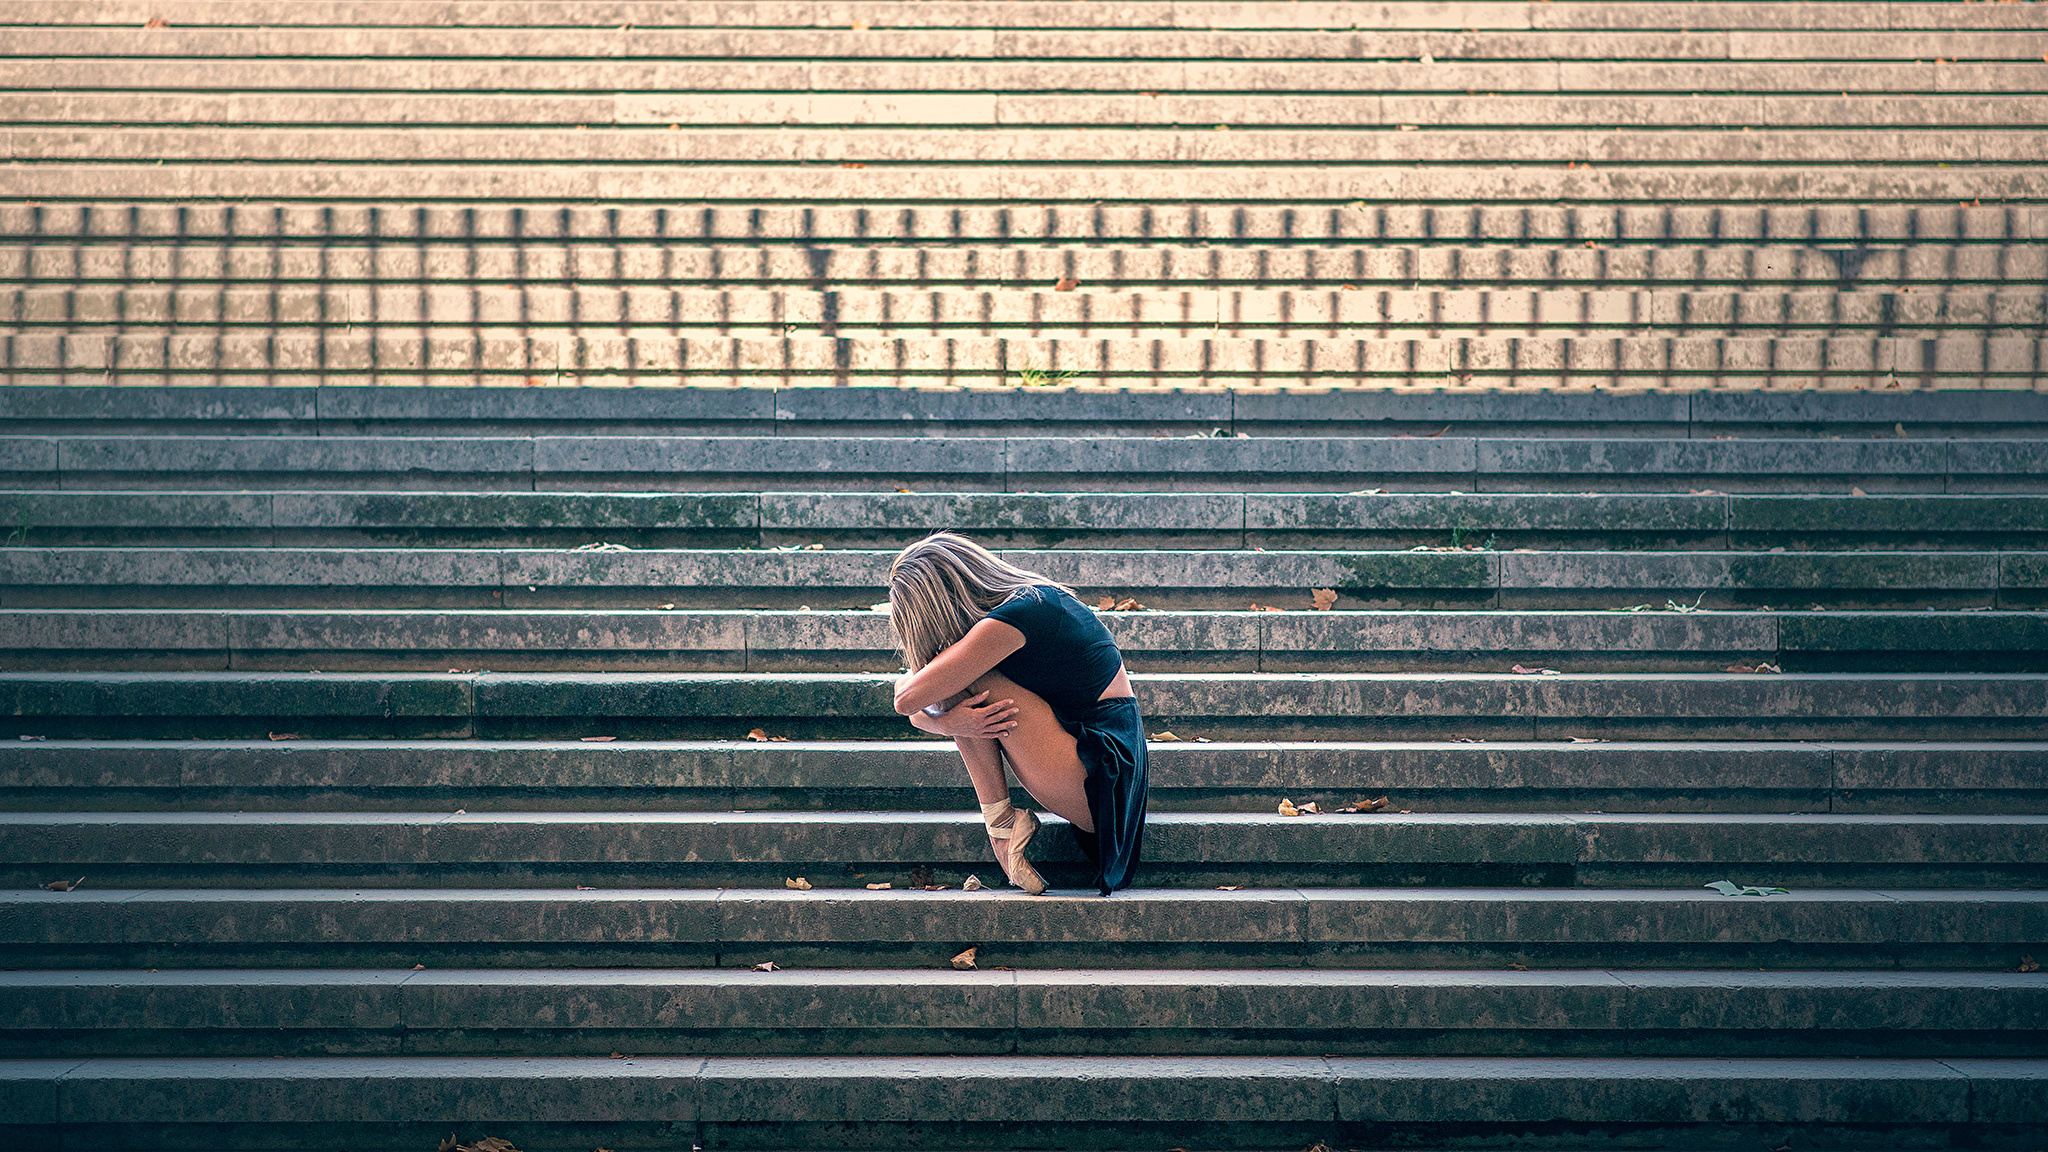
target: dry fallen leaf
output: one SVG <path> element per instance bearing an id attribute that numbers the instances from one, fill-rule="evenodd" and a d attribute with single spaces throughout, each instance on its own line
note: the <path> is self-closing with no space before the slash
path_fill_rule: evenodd
<path id="1" fill-rule="evenodd" d="M 981 890 L 984 886 L 977 876 L 970 874 L 965 880 L 962 885 L 962 891 L 976 891 Z"/>
<path id="2" fill-rule="evenodd" d="M 869 31 L 870 25 L 865 21 L 854 21 L 851 26 L 852 31 L 860 32 Z"/>
<path id="3" fill-rule="evenodd" d="M 1194 742 L 1203 743 L 1212 743 L 1211 739 L 1206 737 L 1196 737 Z"/>
<path id="4" fill-rule="evenodd" d="M 1054 290 L 1060 292 L 1074 291 L 1079 285 L 1078 279 L 1071 277 L 1062 277 L 1054 284 Z"/>
<path id="5" fill-rule="evenodd" d="M 1314 609 L 1320 611 L 1328 611 L 1333 607 L 1338 597 L 1336 592 L 1332 589 L 1313 589 L 1312 594 L 1312 601 Z"/>
<path id="6" fill-rule="evenodd" d="M 159 16 L 149 18 L 145 23 L 143 27 L 153 29 L 169 27 L 166 20 Z"/>
<path id="7" fill-rule="evenodd" d="M 77 881 L 54 881 L 44 886 L 46 890 L 56 892 L 68 892 L 74 890 L 83 884 L 84 877 L 80 877 Z"/>
<path id="8" fill-rule="evenodd" d="M 863 163 L 857 162 L 843 162 L 840 166 L 845 169 L 863 169 L 867 166 Z"/>
<path id="9" fill-rule="evenodd" d="M 415 964 L 411 970 L 414 971 L 423 971 L 427 967 L 423 964 Z"/>
<path id="10" fill-rule="evenodd" d="M 889 890 L 892 888 L 892 884 L 888 882 L 882 882 L 880 883 L 872 883 L 865 885 L 866 889 L 872 891 Z"/>
<path id="11" fill-rule="evenodd" d="M 1153 742 L 1180 742 L 1182 738 L 1170 731 L 1163 731 L 1150 736 L 1149 740 Z"/>
<path id="12" fill-rule="evenodd" d="M 1301 814 L 1321 814 L 1318 804 L 1313 802 L 1298 806 L 1298 812 Z"/>
<path id="13" fill-rule="evenodd" d="M 1852 487 L 1851 494 L 1854 496 L 1861 497 L 1869 495 L 1859 487 Z"/>
<path id="14" fill-rule="evenodd" d="M 521 1152 L 514 1145 L 504 1139 L 492 1137 L 484 1137 L 471 1144 L 456 1144 L 451 1152 Z"/>
<path id="15" fill-rule="evenodd" d="M 1146 608 L 1142 603 L 1133 598 L 1123 598 L 1114 604 L 1113 611 L 1142 611 Z"/>
<path id="16" fill-rule="evenodd" d="M 2031 954 L 2021 956 L 2018 971 L 2030 973 L 2039 971 L 2040 965 Z"/>
<path id="17" fill-rule="evenodd" d="M 811 890 L 813 886 L 803 877 L 785 879 L 785 888 L 795 890 Z"/>
<path id="18" fill-rule="evenodd" d="M 1386 808 L 1389 802 L 1388 797 L 1382 796 L 1375 798 L 1361 798 L 1350 805 L 1334 810 L 1340 813 L 1367 813 Z"/>
<path id="19" fill-rule="evenodd" d="M 1782 667 L 1767 663 L 1761 663 L 1753 666 L 1741 665 L 1730 665 L 1724 670 L 1729 673 L 1744 674 L 1782 674 Z"/>
<path id="20" fill-rule="evenodd" d="M 970 947 L 952 958 L 950 962 L 952 967 L 959 970 L 971 970 L 975 968 L 977 947 Z"/>
<path id="21" fill-rule="evenodd" d="M 1561 675 L 1557 670 L 1538 668 L 1530 668 L 1517 664 L 1512 666 L 1511 671 L 1516 674 L 1537 675 Z"/>
<path id="22" fill-rule="evenodd" d="M 757 971 L 770 972 L 779 970 L 779 965 L 771 961 L 766 961 L 753 966 L 753 970 Z"/>
<path id="23" fill-rule="evenodd" d="M 1099 599 L 1096 606 L 1099 610 L 1106 611 L 1114 610 L 1116 602 L 1114 597 L 1105 596 Z"/>
<path id="24" fill-rule="evenodd" d="M 1225 885 L 1217 886 L 1216 890 L 1223 891 L 1238 891 L 1243 889 L 1244 885 Z"/>
<path id="25" fill-rule="evenodd" d="M 1284 817 L 1292 817 L 1300 815 L 1300 811 L 1289 799 L 1283 798 L 1277 808 L 1278 814 Z"/>
<path id="26" fill-rule="evenodd" d="M 1285 609 L 1273 606 L 1263 606 L 1254 602 L 1249 605 L 1249 610 L 1256 612 L 1283 612 Z"/>
<path id="27" fill-rule="evenodd" d="M 764 742 L 769 739 L 768 735 L 763 728 L 756 728 L 749 731 L 746 735 L 746 740 L 757 742 Z"/>
<path id="28" fill-rule="evenodd" d="M 587 736 L 579 739 L 583 742 L 611 742 L 616 740 L 615 736 Z"/>
<path id="29" fill-rule="evenodd" d="M 303 738 L 299 734 L 286 732 L 287 733 L 271 732 L 267 736 L 272 741 L 278 741 L 295 740 Z"/>

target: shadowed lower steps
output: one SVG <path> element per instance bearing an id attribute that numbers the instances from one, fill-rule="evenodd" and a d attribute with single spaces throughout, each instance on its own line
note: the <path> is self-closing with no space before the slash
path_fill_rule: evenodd
<path id="1" fill-rule="evenodd" d="M 7 1057 L 233 1055 L 687 1055 L 1286 1054 L 1592 1055 L 2023 1056 L 2037 1053 L 2048 1026 L 2048 984 L 2025 973 L 1966 972 L 1590 970 L 1061 970 L 1057 971 L 532 969 L 64 971 L 0 972 L 0 1055 Z"/>
<path id="2" fill-rule="evenodd" d="M 1665 1146 L 1774 1138 L 1792 1126 L 1828 1142 L 1906 1139 L 1925 1144 L 1965 1124 L 1998 1147 L 2023 1147 L 2028 1128 L 2041 1123 L 2038 1060 L 1958 1060 L 1180 1057 L 1008 1057 L 926 1058 L 359 1058 L 0 1061 L 0 1083 L 21 1138 L 46 1138 L 64 1116 L 121 1116 L 97 1133 L 119 1149 L 203 1117 L 236 1127 L 236 1141 L 288 1138 L 310 1109 L 323 1116 L 322 1137 L 371 1148 L 411 1148 L 447 1135 L 441 1117 L 491 1115 L 500 1121 L 493 1131 L 535 1146 L 606 1139 L 627 1146 L 806 1146 L 822 1139 L 844 1146 L 844 1117 L 864 1116 L 860 1144 L 916 1148 L 1009 1147 L 1022 1138 L 1102 1149 L 1206 1136 L 1234 1147 L 1290 1147 L 1326 1137 L 1368 1146 L 1401 1131 L 1480 1147 L 1507 1134 L 1536 1146 L 1573 1147 L 1592 1124 Z"/>

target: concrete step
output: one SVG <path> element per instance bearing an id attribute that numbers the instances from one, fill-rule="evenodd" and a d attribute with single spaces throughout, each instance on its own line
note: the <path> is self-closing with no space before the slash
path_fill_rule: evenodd
<path id="1" fill-rule="evenodd" d="M 94 388 L 17 386 L 0 391 L 0 426 L 13 433 L 409 435 L 655 434 L 1008 436 L 1024 425 L 1043 433 L 1130 436 L 1243 433 L 1259 436 L 1449 435 L 1498 438 L 1653 439 L 2024 439 L 2048 433 L 2048 397 L 2032 391 L 1904 390 L 1782 393 L 1750 390 L 1633 393 L 1455 390 L 1409 393 L 1379 389 L 1255 390 L 1251 389 L 1109 390 L 1065 388 L 950 389 L 836 388 L 657 389 L 562 387 L 463 389 L 278 385 L 259 388 Z"/>
<path id="2" fill-rule="evenodd" d="M 1516 971 L 1172 970 L 951 971 L 947 970 L 539 970 L 73 970 L 0 973 L 0 1050 L 7 1058 L 307 1056 L 600 1056 L 629 1050 L 637 1056 L 904 1055 L 1259 1055 L 1726 1057 L 2024 1057 L 2036 1055 L 2048 1025 L 2048 982 L 2033 974 L 1978 972 L 1563 970 Z"/>
<path id="3" fill-rule="evenodd" d="M 2048 495 L 1673 493 L 1659 494 L 1368 492 L 1321 494 L 1245 492 L 1103 493 L 790 492 L 671 493 L 299 491 L 68 491 L 0 490 L 0 517 L 15 547 L 186 545 L 254 547 L 569 548 L 604 541 L 636 549 L 773 548 L 821 543 L 828 549 L 897 548 L 939 529 L 964 532 L 992 547 L 1030 549 L 1243 549 L 1380 551 L 1492 542 L 1494 549 L 1629 551 L 1727 550 L 1764 553 L 1776 547 L 1806 551 L 2027 551 L 2048 546 Z"/>
<path id="4" fill-rule="evenodd" d="M 770 888 L 800 874 L 817 888 L 861 890 L 866 883 L 960 885 L 970 873 L 999 882 L 979 817 L 972 813 L 445 813 L 29 813 L 0 814 L 0 887 L 31 889 L 84 875 L 97 888 Z M 1143 883 L 1156 888 L 1417 886 L 1691 888 L 1713 880 L 1795 887 L 2048 888 L 2048 863 L 2039 858 L 2048 815 L 1962 816 L 1491 814 L 1381 812 L 1369 815 L 1157 814 L 1147 824 Z M 1066 823 L 1050 816 L 1031 857 L 1056 887 L 1087 888 L 1090 870 Z"/>
<path id="5" fill-rule="evenodd" d="M 1157 163 L 879 163 L 848 170 L 835 163 L 502 162 L 455 160 L 353 164 L 310 161 L 239 164 L 182 161 L 173 167 L 145 157 L 128 161 L 58 160 L 0 168 L 0 194 L 10 198 L 157 201 L 349 198 L 378 201 L 520 197 L 541 201 L 701 203 L 705 201 L 857 204 L 870 208 L 916 199 L 1046 202 L 1193 200 L 1220 207 L 1258 200 L 1322 207 L 1356 201 L 1499 206 L 1567 200 L 1652 207 L 1678 202 L 1747 205 L 1823 199 L 1882 207 L 1935 202 L 2026 201 L 2033 195 L 2034 175 L 2026 165 L 1890 161 L 1876 164 L 1763 165 L 1648 162 L 1585 168 L 1549 156 L 1544 162 L 1340 163 L 1302 167 L 1232 161 L 1175 168 Z M 1784 65 L 1783 85 L 1899 84 L 1889 65 Z M 1003 81 L 976 65 L 934 78 L 935 65 L 907 65 L 875 82 L 940 89 L 959 84 L 978 90 Z M 2037 88 L 2038 64 L 1968 65 L 1987 77 L 1961 87 Z M 472 72 L 462 84 L 494 89 L 533 83 L 516 64 L 467 70 L 448 65 L 440 73 Z M 690 81 L 630 65 L 634 74 L 595 68 L 606 85 L 667 87 Z M 1301 64 L 1214 78 L 1221 83 L 1294 85 Z M 1674 77 L 1721 89 L 1757 86 L 1753 67 L 1736 72 Z M 1328 65 L 1343 72 L 1328 82 L 1367 86 L 1388 82 L 1375 72 Z M 1063 65 L 1078 86 L 1100 85 L 1110 78 Z M 396 86 L 413 83 L 418 67 L 410 62 L 393 73 Z M 376 68 L 353 61 L 332 66 L 355 78 Z M 1018 66 L 1035 86 L 1049 75 L 1043 65 Z M 221 80 L 245 86 L 249 67 L 239 64 Z M 317 85 L 310 65 L 291 62 L 293 75 Z M 47 64 L 30 65 L 31 84 L 47 84 Z M 1482 69 L 1451 83 L 1468 88 L 1490 74 Z M 1133 65 L 1102 65 L 1126 84 Z M 116 68 L 131 74 L 136 62 L 120 61 Z M 1878 69 L 1868 78 L 1838 73 Z"/>
<path id="6" fill-rule="evenodd" d="M 718 60 L 772 69 L 794 58 L 813 60 L 816 71 L 864 60 L 1123 60 L 1151 62 L 1386 60 L 1427 56 L 1454 68 L 1462 61 L 1660 60 L 1694 62 L 1908 60 L 1984 61 L 2037 59 L 2048 37 L 2036 24 L 2018 21 L 1994 30 L 1886 29 L 1643 30 L 1623 28 L 1414 30 L 1297 28 L 896 28 L 880 37 L 863 28 L 534 27 L 262 27 L 18 27 L 11 33 L 7 56 L 54 59 L 115 57 L 168 59 L 387 58 L 601 60 Z"/>
<path id="7" fill-rule="evenodd" d="M 2018 387 L 2048 371 L 2048 341 L 2026 331 L 1909 329 L 1898 335 L 1613 335 L 1403 335 L 1342 337 L 1185 335 L 1160 337 L 902 336 L 891 335 L 676 336 L 664 328 L 597 333 L 477 330 L 328 330 L 270 335 L 245 331 L 0 331 L 6 383 L 35 385 L 250 386 L 276 381 L 295 383 L 526 386 L 573 384 L 731 387 L 865 384 L 950 387 L 1083 386 L 1104 388 L 1398 386 L 1427 387 L 1715 387 L 1854 388 L 1906 386 Z"/>
<path id="8" fill-rule="evenodd" d="M 1712 1141 L 1778 1139 L 2021 1139 L 2045 1114 L 2042 1062 L 2031 1060 L 1573 1058 L 1035 1057 L 698 1058 L 649 1056 L 625 1059 L 464 1057 L 9 1061 L 0 1064 L 0 1083 L 18 1105 L 4 1134 L 18 1142 L 47 1146 L 87 1131 L 101 1149 L 159 1149 L 164 1139 L 204 1139 L 212 1148 L 275 1148 L 276 1132 L 311 1128 L 354 1149 L 409 1150 L 454 1126 L 468 1140 L 489 1132 L 531 1147 L 764 1143 L 780 1148 L 840 1148 L 849 1128 L 898 1148 L 1000 1147 L 1016 1140 L 1014 1117 L 1029 1111 L 1031 1138 L 1065 1146 L 1153 1147 L 1198 1133 L 1215 1147 L 1298 1147 L 1327 1138 L 1352 1147 L 1387 1140 L 1472 1149 L 1564 1131 L 1575 1141 L 1625 1134 L 1641 1148 L 1685 1148 Z M 421 1116 L 494 1117 L 496 1122 L 423 1122 Z"/>
<path id="9" fill-rule="evenodd" d="M 1941 334 L 2028 335 L 2048 327 L 2048 301 L 2037 290 L 1971 291 L 1951 286 L 1921 292 L 1707 288 L 1383 290 L 1307 289 L 1056 289 L 1044 282 L 996 288 L 864 289 L 513 285 L 248 286 L 0 287 L 0 325 L 15 332 L 146 337 L 157 327 L 168 340 L 200 326 L 209 333 L 305 340 L 333 330 L 417 336 L 424 325 L 434 340 L 472 335 L 563 341 L 585 338 L 593 327 L 614 328 L 643 341 L 679 336 L 1024 336 L 1048 339 L 1341 338 L 1362 334 L 1423 339 L 1464 335 L 1701 335 L 1825 337 L 1867 335 L 1932 338 Z"/>
<path id="10" fill-rule="evenodd" d="M 0 475 L 13 488 L 328 489 L 742 491 L 799 483 L 811 491 L 884 491 L 944 485 L 947 491 L 1343 491 L 1370 487 L 1465 491 L 1785 491 L 1850 495 L 1857 485 L 1878 492 L 2041 492 L 2048 440 L 1617 439 L 1422 437 L 1048 437 L 540 436 L 523 437 L 165 436 L 0 437 Z"/>
<path id="11" fill-rule="evenodd" d="M 1312 611 L 1306 595 L 1283 596 L 1291 611 L 1214 613 L 1178 611 L 1102 614 L 1128 668 L 1136 672 L 1491 671 L 1529 662 L 1571 671 L 1722 671 L 1732 663 L 1766 663 L 1792 671 L 2048 671 L 2048 618 L 2037 612 L 1400 612 Z M 0 669 L 445 671 L 450 665 L 510 671 L 861 671 L 887 668 L 897 657 L 884 613 L 831 611 L 500 609 L 323 610 L 81 609 L 0 609 Z"/>
<path id="12" fill-rule="evenodd" d="M 805 127 L 660 129 L 655 123 L 600 131 L 552 127 L 387 127 L 179 126 L 24 126 L 5 130 L 7 152 L 33 165 L 69 162 L 217 164 L 325 164 L 365 167 L 387 164 L 667 165 L 877 165 L 1175 165 L 1191 178 L 1209 166 L 1273 166 L 1310 157 L 1332 164 L 1498 165 L 1549 164 L 1564 156 L 1599 170 L 1649 165 L 1739 166 L 1766 169 L 1805 161 L 1817 169 L 1850 168 L 1860 161 L 1898 166 L 1954 165 L 1998 180 L 1990 165 L 2037 166 L 2048 159 L 2048 143 L 2032 128 L 1945 126 L 1939 129 L 1675 128 L 1629 132 L 1606 127 L 1473 128 L 1442 126 L 1306 129 L 1291 126 L 1216 132 L 1213 126 L 1094 129 L 997 126 L 953 129 L 899 126 L 850 129 Z"/>
<path id="13" fill-rule="evenodd" d="M 1006 91 L 990 93 L 842 92 L 693 92 L 686 95 L 588 92 L 498 93 L 431 91 L 416 94 L 286 90 L 181 92 L 56 89 L 9 93 L 8 121 L 17 124 L 62 124 L 403 125 L 411 127 L 677 125 L 696 129 L 789 125 L 856 127 L 923 125 L 956 128 L 998 126 L 1173 127 L 1227 124 L 1233 127 L 1346 129 L 1429 125 L 1463 127 L 1755 127 L 1851 130 L 1892 127 L 2020 128 L 2048 123 L 2048 100 L 2025 91 L 1974 95 L 1864 91 L 1839 94 L 1723 95 L 1505 93 L 1148 93 L 1136 94 Z M 2022 38 L 2001 36 L 1991 43 L 2000 52 L 2023 52 Z"/>
<path id="14" fill-rule="evenodd" d="M 1158 610 L 1251 610 L 1252 604 L 1307 610 L 1311 589 L 1334 590 L 1337 609 L 1586 610 L 1630 613 L 1780 606 L 1843 608 L 2038 609 L 2048 565 L 2034 552 L 1716 552 L 1489 551 L 1478 542 L 1398 551 L 1000 550 L 1004 558 L 1075 587 L 1088 603 L 1133 597 Z M 774 550 L 579 549 L 135 547 L 0 549 L 0 593 L 9 609 L 64 607 L 257 607 L 341 610 L 369 608 L 522 609 L 870 608 L 885 599 L 891 551 L 818 549 L 790 544 Z M 1229 648 L 1229 642 L 1197 641 L 1196 650 Z M 1979 624 L 1955 623 L 1958 641 Z M 1312 627 L 1297 620 L 1272 627 Z"/>
<path id="15" fill-rule="evenodd" d="M 526 275 L 514 252 L 532 250 L 536 276 L 560 280 L 565 259 L 580 259 L 576 277 L 661 279 L 664 242 L 724 248 L 737 270 L 771 258 L 794 271 L 772 277 L 808 282 L 826 270 L 865 280 L 867 253 L 894 279 L 922 280 L 896 249 L 912 247 L 943 253 L 1084 242 L 1140 251 L 1134 267 L 1156 277 L 1148 252 L 1164 245 L 1214 245 L 1223 269 L 1245 248 L 1267 248 L 1283 260 L 1281 282 L 1315 279 L 1314 264 L 1288 265 L 1306 248 L 1340 244 L 1339 264 L 1373 260 L 1364 251 L 1395 243 L 1390 259 L 1414 250 L 1416 269 L 1468 266 L 1498 245 L 1528 251 L 1569 282 L 1594 281 L 1609 263 L 1628 270 L 1649 251 L 1722 283 L 1764 270 L 1774 282 L 1794 276 L 1799 251 L 1814 245 L 1870 244 L 1873 275 L 1897 265 L 1908 279 L 2000 279 L 2001 259 L 2035 264 L 2047 210 L 2024 200 L 2013 204 L 1897 203 L 1578 202 L 1498 205 L 1461 197 L 1438 203 L 1397 196 L 1378 202 L 1292 203 L 1261 196 L 1219 205 L 1202 199 L 1078 205 L 1057 198 L 934 205 L 915 196 L 884 202 L 646 204 L 616 198 L 498 201 L 472 190 L 456 198 L 302 203 L 264 193 L 240 203 L 164 203 L 154 196 L 112 201 L 79 196 L 43 203 L 0 204 L 0 231 L 48 261 L 93 259 L 114 270 L 114 240 L 138 244 L 139 267 L 157 277 L 269 276 L 259 268 L 308 269 L 289 279 L 320 279 L 319 263 L 304 241 L 334 245 L 339 280 L 433 263 L 441 275 L 510 279 Z M 1104 259 L 1076 250 L 1091 283 L 1107 281 Z M 1256 265 L 1223 279 L 1268 280 Z M 611 251 L 640 254 L 639 261 L 598 258 Z M 1957 257 L 1951 267 L 1934 258 L 1943 249 Z M 480 254 L 474 267 L 460 259 L 470 249 Z M 1744 259 L 1747 252 L 1789 259 Z M 157 263 L 172 249 L 178 264 Z"/>
<path id="16" fill-rule="evenodd" d="M 1561 673 L 1556 675 L 1364 673 L 1280 674 L 1138 674 L 1132 678 L 1150 732 L 1173 731 L 1183 739 L 1671 739 L 2026 740 L 2048 735 L 2048 676 L 1998 673 L 1818 674 Z M 792 738 L 901 737 L 906 723 L 889 706 L 893 675 L 817 673 L 588 673 L 0 672 L 0 710 L 15 717 L 19 734 L 72 738 L 257 738 L 282 732 L 317 738 L 741 738 L 755 727 Z"/>
<path id="17" fill-rule="evenodd" d="M 1367 9 L 1350 3 L 1215 2 L 1203 0 L 1106 12 L 1037 0 L 994 8 L 932 3 L 876 3 L 870 29 L 1047 28 L 1242 30 L 1247 29 L 1393 30 L 1662 29 L 1954 30 L 2034 27 L 2026 13 L 2002 8 L 1960 8 L 1944 3 L 1892 3 L 1881 9 L 1840 10 L 1776 4 L 1732 5 L 1676 9 L 1661 4 L 1586 2 L 1555 10 L 1529 10 L 1514 4 L 1465 4 L 1453 9 L 1417 0 L 1397 0 Z M 848 24 L 837 7 L 743 0 L 683 10 L 632 0 L 595 12 L 564 5 L 541 6 L 507 0 L 466 0 L 462 11 L 478 27 L 519 27 L 540 23 L 586 28 L 607 26 L 614 15 L 636 19 L 632 29 L 840 29 Z M 204 4 L 179 3 L 180 27 L 249 26 L 274 27 L 435 28 L 418 9 L 393 9 L 343 0 L 213 0 Z M 140 25 L 155 8 L 127 0 L 99 4 L 48 0 L 9 15 L 11 22 L 28 28 Z"/>
<path id="18" fill-rule="evenodd" d="M 356 738 L 339 740 L 171 741 L 10 741 L 0 745 L 0 810 L 23 811 L 652 811 L 970 810 L 974 800 L 954 749 L 941 741 L 398 741 Z M 1593 739 L 1582 742 L 1483 741 L 1368 743 L 1327 740 L 1310 743 L 1151 742 L 1150 801 L 1154 812 L 1273 813 L 1282 798 L 1332 811 L 1362 798 L 1389 797 L 1389 809 L 1422 812 L 1583 812 L 2033 814 L 2048 811 L 2048 745 L 2036 743 L 1700 743 Z"/>
<path id="19" fill-rule="evenodd" d="M 92 889 L 0 892 L 0 956 L 10 968 L 280 967 L 717 967 L 743 969 L 771 961 L 783 967 L 939 968 L 970 945 L 989 968 L 1435 968 L 1582 967 L 2010 970 L 2048 943 L 2048 891 L 1994 889 L 1800 889 L 1773 897 L 1725 896 L 1709 889 L 1384 888 L 1128 889 L 1109 899 L 1079 888 L 1036 899 L 1010 888 L 978 892 L 749 889 Z"/>

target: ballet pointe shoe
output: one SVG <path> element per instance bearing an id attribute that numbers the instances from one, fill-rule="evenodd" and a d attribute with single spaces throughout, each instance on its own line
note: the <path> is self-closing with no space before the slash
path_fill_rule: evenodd
<path id="1" fill-rule="evenodd" d="M 1032 895 L 1042 894 L 1047 887 L 1041 876 L 1024 856 L 1024 850 L 1035 836 L 1040 825 L 1033 812 L 1027 809 L 1015 809 L 1008 799 L 996 803 L 980 805 L 988 834 L 993 840 L 1008 840 L 1008 851 L 997 853 L 998 862 L 1012 884 Z M 1006 826 L 994 823 L 1008 813 L 1015 814 Z"/>

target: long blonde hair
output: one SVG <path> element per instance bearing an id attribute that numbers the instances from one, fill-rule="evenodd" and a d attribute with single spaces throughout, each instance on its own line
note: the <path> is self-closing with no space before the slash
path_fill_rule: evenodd
<path id="1" fill-rule="evenodd" d="M 1035 585 L 1051 585 L 1072 591 L 1040 574 L 1011 565 L 968 538 L 942 530 L 904 548 L 891 565 L 889 585 L 891 631 L 907 667 L 915 672 L 962 638 L 973 625 L 1014 594 Z"/>

